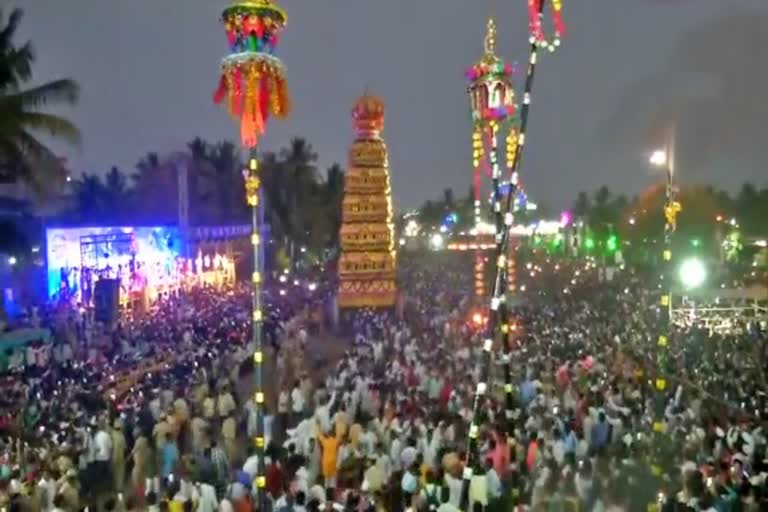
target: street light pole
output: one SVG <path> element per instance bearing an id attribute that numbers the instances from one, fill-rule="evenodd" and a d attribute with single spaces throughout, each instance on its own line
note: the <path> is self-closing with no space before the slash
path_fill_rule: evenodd
<path id="1" fill-rule="evenodd" d="M 665 433 L 664 416 L 666 407 L 667 387 L 667 377 L 670 372 L 669 342 L 672 334 L 672 287 L 673 279 L 672 256 L 672 245 L 674 233 L 676 229 L 676 218 L 681 209 L 681 205 L 676 199 L 676 194 L 674 186 L 675 138 L 674 127 L 669 133 L 664 150 L 653 151 L 650 161 L 652 165 L 665 168 L 665 199 L 663 211 L 665 221 L 664 236 L 664 243 L 662 255 L 662 268 L 663 290 L 660 296 L 660 324 L 656 352 L 656 372 L 654 386 L 656 393 L 655 399 L 653 431 L 659 435 Z M 662 469 L 657 463 L 653 465 L 654 473 L 660 474 Z M 661 443 L 656 443 L 657 447 L 661 447 Z"/>

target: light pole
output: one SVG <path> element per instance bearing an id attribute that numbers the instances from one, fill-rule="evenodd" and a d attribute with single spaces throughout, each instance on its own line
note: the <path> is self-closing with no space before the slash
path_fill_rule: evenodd
<path id="1" fill-rule="evenodd" d="M 681 209 L 681 205 L 676 199 L 673 183 L 674 177 L 674 131 L 671 131 L 665 148 L 655 150 L 651 155 L 649 161 L 652 166 L 665 169 L 665 199 L 663 211 L 665 221 L 664 238 L 664 243 L 662 255 L 662 275 L 664 282 L 659 304 L 660 310 L 660 325 L 656 352 L 655 399 L 653 431 L 658 434 L 663 434 L 665 430 L 664 419 L 666 404 L 667 377 L 671 370 L 668 344 L 672 333 L 672 284 L 673 280 L 672 259 L 672 242 L 677 223 L 676 218 Z M 661 474 L 661 467 L 656 463 L 653 467 L 654 473 Z M 660 442 L 655 444 L 660 447 Z"/>

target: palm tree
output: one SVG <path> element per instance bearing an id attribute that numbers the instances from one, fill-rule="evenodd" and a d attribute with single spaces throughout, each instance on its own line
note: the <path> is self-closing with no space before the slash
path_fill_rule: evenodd
<path id="1" fill-rule="evenodd" d="M 0 172 L 3 178 L 10 181 L 22 181 L 38 192 L 49 190 L 66 177 L 62 175 L 57 157 L 35 134 L 42 133 L 75 145 L 80 141 L 79 131 L 71 121 L 43 110 L 45 106 L 59 104 L 76 104 L 79 94 L 79 88 L 76 83 L 68 79 L 57 80 L 40 85 L 30 86 L 32 66 L 35 57 L 31 42 L 16 47 L 13 40 L 24 12 L 17 8 L 11 12 L 5 24 L 0 30 Z"/>
<path id="2" fill-rule="evenodd" d="M 288 243 L 291 260 L 295 262 L 296 252 L 296 246 L 306 246 L 309 240 L 308 236 L 311 231 L 311 225 L 316 216 L 313 211 L 317 201 L 318 175 L 316 165 L 318 156 L 308 142 L 301 138 L 295 138 L 290 141 L 290 146 L 281 150 L 282 170 L 281 174 L 286 202 L 289 237 Z"/>
<path id="3" fill-rule="evenodd" d="M 82 222 L 91 222 L 101 220 L 105 212 L 105 208 L 109 203 L 105 203 L 105 187 L 100 177 L 92 174 L 84 173 L 81 178 L 75 181 L 74 186 L 76 209 L 78 220 Z"/>
<path id="4" fill-rule="evenodd" d="M 329 220 L 329 227 L 330 231 L 327 243 L 330 248 L 335 251 L 340 245 L 339 231 L 342 223 L 342 205 L 344 190 L 344 171 L 338 163 L 335 163 L 327 169 L 326 178 L 324 185 L 323 198 L 327 212 L 325 214 Z"/>
<path id="5" fill-rule="evenodd" d="M 104 180 L 105 188 L 111 197 L 109 198 L 116 200 L 122 200 L 124 195 L 128 192 L 126 175 L 117 167 L 113 166 L 107 174 Z"/>
<path id="6" fill-rule="evenodd" d="M 126 175 L 118 167 L 113 166 L 104 178 L 103 192 L 106 205 L 111 214 L 112 220 L 123 220 L 126 215 L 130 213 L 130 207 L 131 191 L 128 187 L 128 181 Z"/>
<path id="7" fill-rule="evenodd" d="M 765 221 L 765 215 L 768 211 L 765 204 L 759 201 L 759 193 L 757 188 L 751 183 L 748 182 L 743 184 L 737 196 L 736 201 L 738 210 L 737 215 L 745 233 L 756 236 L 762 234 Z"/>
<path id="8" fill-rule="evenodd" d="M 606 208 L 609 203 L 612 196 L 610 189 L 607 186 L 603 185 L 596 191 L 594 199 L 594 207 L 598 210 L 602 210 Z"/>
<path id="9" fill-rule="evenodd" d="M 282 164 L 278 159 L 276 154 L 272 152 L 266 152 L 261 155 L 259 167 L 262 181 L 265 214 L 265 219 L 271 230 L 272 239 L 285 241 L 288 234 L 289 213 L 287 203 L 287 194 L 283 182 Z"/>
<path id="10" fill-rule="evenodd" d="M 582 218 L 586 217 L 589 213 L 591 209 L 591 200 L 586 192 L 582 191 L 578 195 L 576 200 L 573 206 L 573 212 L 577 217 Z"/>
<path id="11" fill-rule="evenodd" d="M 175 165 L 170 162 L 162 161 L 156 152 L 148 152 L 135 166 L 137 172 L 130 175 L 133 186 L 135 203 L 133 209 L 137 218 L 136 222 L 154 225 L 163 224 L 170 224 L 177 221 L 177 183 Z"/>
<path id="12" fill-rule="evenodd" d="M 248 220 L 242 172 L 241 156 L 237 146 L 229 141 L 223 141 L 209 148 L 207 155 L 208 166 L 211 172 L 207 178 L 210 182 L 212 208 L 216 211 L 214 215 L 218 223 L 244 222 Z"/>

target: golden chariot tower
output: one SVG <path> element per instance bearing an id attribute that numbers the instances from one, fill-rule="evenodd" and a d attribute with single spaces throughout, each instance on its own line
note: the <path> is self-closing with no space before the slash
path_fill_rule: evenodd
<path id="1" fill-rule="evenodd" d="M 381 99 L 367 92 L 356 101 L 352 110 L 355 138 L 349 152 L 349 162 L 345 176 L 342 223 L 340 230 L 341 252 L 339 263 L 339 285 L 338 304 L 340 308 L 391 307 L 395 305 L 397 296 L 396 282 L 396 255 L 394 241 L 394 231 L 387 149 L 381 135 L 384 124 L 385 105 Z"/>

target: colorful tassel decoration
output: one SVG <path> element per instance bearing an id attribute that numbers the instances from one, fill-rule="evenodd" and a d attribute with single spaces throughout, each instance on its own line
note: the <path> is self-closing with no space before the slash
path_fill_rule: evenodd
<path id="1" fill-rule="evenodd" d="M 218 86 L 212 98 L 218 104 L 226 101 L 231 115 L 240 120 L 241 138 L 246 147 L 254 147 L 265 130 L 270 115 L 282 118 L 288 114 L 291 107 L 282 63 L 272 55 L 278 43 L 278 33 L 284 26 L 286 19 L 285 12 L 269 0 L 254 0 L 247 2 L 236 2 L 225 10 L 223 16 L 227 40 L 232 53 L 224 59 Z"/>

